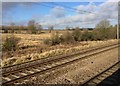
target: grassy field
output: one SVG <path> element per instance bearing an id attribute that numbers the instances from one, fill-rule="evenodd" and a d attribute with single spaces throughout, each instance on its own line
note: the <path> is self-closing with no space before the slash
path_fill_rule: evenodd
<path id="1" fill-rule="evenodd" d="M 29 45 L 38 45 L 42 43 L 44 39 L 49 38 L 50 38 L 50 37 L 53 33 L 58 32 L 58 34 L 62 34 L 66 32 L 61 30 L 62 31 L 57 30 L 59 31 L 53 31 L 50 33 L 47 31 L 43 31 L 43 33 L 39 34 L 14 34 L 14 35 L 16 37 L 21 38 L 21 40 L 19 44 L 21 45 L 19 46 L 26 45 L 26 46 Z M 2 40 L 4 43 L 4 40 L 7 39 L 5 38 L 10 36 L 13 35 L 13 34 L 14 33 L 9 34 L 11 33 L 4 34 L 6 33 L 2 33 Z M 69 32 L 71 32 L 70 30 Z"/>
<path id="2" fill-rule="evenodd" d="M 51 35 L 51 33 L 45 33 L 43 34 L 35 34 L 37 35 L 31 34 L 13 34 L 17 37 L 22 39 L 20 41 L 19 44 L 20 47 L 24 46 L 28 46 L 27 48 L 23 49 L 19 49 L 13 52 L 7 53 L 9 52 L 3 52 L 2 59 L 2 65 L 1 65 L 2 67 L 16 64 L 22 63 L 24 62 L 33 60 L 38 59 L 54 56 L 58 56 L 62 54 L 67 54 L 74 53 L 74 52 L 89 48 L 98 46 L 111 44 L 117 42 L 117 40 L 113 40 L 101 41 L 86 41 L 78 42 L 74 44 L 61 44 L 53 46 L 51 46 L 43 44 L 43 40 L 50 37 Z M 2 34 L 2 39 L 4 43 L 5 38 L 8 36 L 10 36 L 10 34 Z M 30 47 L 31 46 L 33 47 Z"/>
<path id="3" fill-rule="evenodd" d="M 19 41 L 19 45 L 20 47 L 27 46 L 36 46 L 42 44 L 43 40 L 50 37 L 51 34 L 47 33 L 48 34 L 36 34 L 38 35 L 32 34 L 14 34 L 15 37 L 21 38 L 20 43 Z M 2 34 L 2 40 L 4 43 L 5 38 L 11 36 L 11 34 Z"/>

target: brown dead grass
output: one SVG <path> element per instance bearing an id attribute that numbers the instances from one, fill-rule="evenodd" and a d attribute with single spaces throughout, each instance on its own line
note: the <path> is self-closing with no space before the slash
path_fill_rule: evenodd
<path id="1" fill-rule="evenodd" d="M 73 44 L 62 44 L 54 46 L 51 46 L 43 44 L 43 40 L 50 37 L 52 33 L 46 33 L 42 34 L 13 34 L 17 37 L 22 39 L 21 40 L 19 44 L 19 47 L 26 47 L 25 49 L 21 48 L 18 50 L 14 52 L 12 52 L 12 55 L 8 54 L 5 52 L 2 53 L 2 57 L 3 61 L 2 60 L 3 66 L 21 63 L 25 61 L 29 61 L 28 59 L 30 54 L 30 60 L 32 60 L 40 58 L 44 58 L 48 57 L 53 56 L 64 54 L 71 53 L 84 49 L 97 46 L 106 45 L 116 42 L 118 41 L 116 40 L 100 41 L 86 41 L 80 42 Z M 11 35 L 12 34 L 2 34 L 2 39 L 4 43 L 5 38 Z M 58 33 L 61 34 L 62 34 L 62 32 Z M 19 60 L 17 59 L 18 57 L 19 59 Z M 16 59 L 18 60 L 15 60 Z"/>

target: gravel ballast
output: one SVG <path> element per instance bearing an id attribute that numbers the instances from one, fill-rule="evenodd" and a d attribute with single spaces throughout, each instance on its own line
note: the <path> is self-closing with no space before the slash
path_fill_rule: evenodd
<path id="1" fill-rule="evenodd" d="M 30 79 L 30 81 L 25 83 L 29 83 L 33 82 L 31 83 L 46 84 L 79 84 L 83 82 L 96 74 L 97 74 L 107 68 L 113 64 L 118 61 L 118 48 L 117 48 L 104 52 L 103 53 L 92 56 L 88 57 L 90 58 L 85 59 L 73 64 L 69 65 L 66 67 L 58 69 L 53 72 L 50 73 L 50 74 L 42 76 L 42 77 L 39 75 L 33 79 Z"/>

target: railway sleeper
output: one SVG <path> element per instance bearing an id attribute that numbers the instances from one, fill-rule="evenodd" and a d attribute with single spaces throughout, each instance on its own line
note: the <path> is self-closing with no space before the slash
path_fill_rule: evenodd
<path id="1" fill-rule="evenodd" d="M 97 84 L 101 82 L 101 80 L 97 79 L 95 79 L 90 82 L 96 84 Z"/>
<path id="2" fill-rule="evenodd" d="M 7 78 L 10 78 L 12 81 L 12 79 L 16 79 L 17 78 L 11 75 Z"/>
<path id="3" fill-rule="evenodd" d="M 108 72 L 113 73 L 116 71 L 112 69 L 113 70 L 109 70 Z"/>
<path id="4" fill-rule="evenodd" d="M 40 71 L 38 68 L 34 69 L 34 70 L 38 72 L 41 71 L 41 69 Z"/>
<path id="5" fill-rule="evenodd" d="M 26 73 L 22 72 L 20 73 L 18 73 L 24 76 L 27 75 Z"/>
<path id="6" fill-rule="evenodd" d="M 37 68 L 33 68 L 31 69 L 34 73 L 38 71 L 38 69 Z"/>
<path id="7" fill-rule="evenodd" d="M 45 66 L 48 68 L 49 68 L 53 67 L 50 65 Z"/>
<path id="8" fill-rule="evenodd" d="M 22 75 L 18 73 L 13 74 L 17 76 L 17 77 L 21 77 Z"/>
<path id="9" fill-rule="evenodd" d="M 3 76 L 2 79 L 2 83 L 7 82 L 7 81 Z"/>
<path id="10" fill-rule="evenodd" d="M 112 72 L 106 71 L 108 72 L 103 73 L 109 76 L 112 75 Z"/>
<path id="11" fill-rule="evenodd" d="M 36 68 L 39 70 L 42 71 L 43 69 L 44 68 L 40 66 Z"/>
<path id="12" fill-rule="evenodd" d="M 101 81 L 105 79 L 105 77 L 100 76 L 96 79 L 102 80 Z"/>
<path id="13" fill-rule="evenodd" d="M 3 80 L 8 81 L 12 80 L 8 77 L 3 77 Z"/>
<path id="14" fill-rule="evenodd" d="M 29 74 L 31 73 L 27 70 L 25 70 L 24 73 L 28 75 Z"/>
<path id="15" fill-rule="evenodd" d="M 31 73 L 35 73 L 37 71 L 33 68 L 30 69 Z"/>
<path id="16" fill-rule="evenodd" d="M 92 82 L 89 83 L 83 86 L 96 86 L 96 83 Z"/>
<path id="17" fill-rule="evenodd" d="M 33 71 L 29 70 L 28 72 L 32 74 L 33 73 L 35 73 Z"/>
<path id="18" fill-rule="evenodd" d="M 14 76 L 12 77 L 19 78 L 19 76 L 13 75 L 11 76 Z"/>
<path id="19" fill-rule="evenodd" d="M 101 77 L 108 77 L 110 75 L 106 74 L 102 74 Z"/>

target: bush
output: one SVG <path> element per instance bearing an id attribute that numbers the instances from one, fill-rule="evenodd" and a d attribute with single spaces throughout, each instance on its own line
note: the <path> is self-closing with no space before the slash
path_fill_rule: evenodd
<path id="1" fill-rule="evenodd" d="M 110 30 L 108 36 L 109 39 L 116 39 L 117 37 L 117 32 L 116 28 L 110 28 Z"/>
<path id="2" fill-rule="evenodd" d="M 4 33 L 8 33 L 8 29 L 6 29 L 5 28 Z"/>
<path id="3" fill-rule="evenodd" d="M 67 32 L 62 35 L 60 35 L 57 33 L 52 34 L 52 35 L 50 39 L 46 39 L 44 40 L 44 44 L 55 45 L 62 43 L 68 43 L 66 44 L 70 43 L 73 43 L 74 41 L 73 37 L 71 33 L 67 31 Z"/>
<path id="4" fill-rule="evenodd" d="M 42 42 L 44 42 L 44 44 L 48 45 L 49 43 L 50 45 L 51 41 L 50 39 L 46 39 Z"/>
<path id="5" fill-rule="evenodd" d="M 61 38 L 62 39 L 61 42 L 67 43 L 67 44 L 75 42 L 74 41 L 74 39 L 72 35 L 69 31 L 68 31 L 64 33 Z"/>
<path id="6" fill-rule="evenodd" d="M 72 34 L 73 37 L 75 41 L 80 41 L 81 39 L 81 33 L 79 29 L 75 29 Z"/>
<path id="7" fill-rule="evenodd" d="M 2 47 L 3 51 L 14 51 L 18 48 L 18 44 L 20 40 L 21 39 L 14 36 L 10 36 L 12 37 L 8 37 L 4 40 L 6 41 L 4 42 Z"/>
<path id="8" fill-rule="evenodd" d="M 59 36 L 58 33 L 54 33 L 53 35 L 52 33 L 51 40 L 51 45 L 55 45 L 60 43 L 61 41 Z"/>
<path id="9" fill-rule="evenodd" d="M 49 45 L 47 44 L 51 45 L 55 45 L 60 43 L 61 41 L 61 37 L 57 34 L 59 33 L 53 33 L 49 39 L 46 39 L 43 41 L 45 45 L 46 44 Z"/>
<path id="10" fill-rule="evenodd" d="M 82 41 L 85 41 L 92 40 L 90 41 L 94 40 L 94 36 L 92 32 L 85 31 L 82 35 L 81 38 Z"/>
<path id="11" fill-rule="evenodd" d="M 96 29 L 97 31 L 97 36 L 98 36 L 100 40 L 104 40 L 109 38 L 109 35 L 112 35 L 108 33 L 110 33 L 110 29 Z"/>
<path id="12" fill-rule="evenodd" d="M 82 33 L 79 29 L 75 29 L 72 33 L 68 31 L 67 31 L 61 35 L 60 35 L 57 33 L 52 34 L 51 38 L 49 39 L 45 39 L 44 42 L 46 44 L 54 45 L 62 43 L 68 43 L 66 44 L 74 43 L 78 41 L 91 41 L 96 40 L 94 41 L 101 40 L 112 39 L 116 38 L 116 33 L 115 35 L 116 31 L 114 28 L 110 29 L 106 28 L 108 29 L 95 29 L 91 31 L 87 30 L 83 32 Z"/>
<path id="13" fill-rule="evenodd" d="M 36 34 L 37 32 L 37 30 L 33 29 L 31 31 L 32 34 Z"/>

